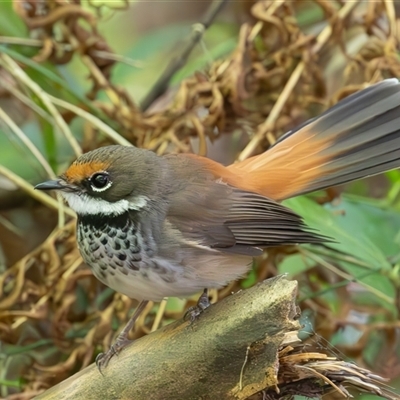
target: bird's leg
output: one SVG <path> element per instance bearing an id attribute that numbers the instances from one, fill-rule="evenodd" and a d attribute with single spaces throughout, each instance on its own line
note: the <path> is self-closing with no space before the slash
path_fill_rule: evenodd
<path id="1" fill-rule="evenodd" d="M 184 319 L 185 320 L 189 320 L 193 323 L 203 311 L 211 305 L 211 304 L 208 297 L 208 290 L 206 287 L 198 300 L 196 306 L 190 307 L 185 314 Z"/>
<path id="2" fill-rule="evenodd" d="M 101 373 L 101 369 L 106 367 L 113 356 L 118 354 L 124 347 L 134 341 L 129 339 L 128 338 L 129 332 L 131 331 L 137 319 L 143 311 L 149 302 L 148 300 L 142 300 L 137 307 L 135 311 L 124 328 L 123 329 L 118 336 L 115 342 L 106 353 L 101 353 L 97 356 L 95 361 L 98 368 Z"/>

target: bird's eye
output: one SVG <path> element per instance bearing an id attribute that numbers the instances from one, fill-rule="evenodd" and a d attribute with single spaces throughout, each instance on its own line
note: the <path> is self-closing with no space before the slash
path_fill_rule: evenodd
<path id="1" fill-rule="evenodd" d="M 111 184 L 108 174 L 104 173 L 95 173 L 90 179 L 90 180 L 93 190 L 98 191 L 102 191 L 107 189 Z"/>

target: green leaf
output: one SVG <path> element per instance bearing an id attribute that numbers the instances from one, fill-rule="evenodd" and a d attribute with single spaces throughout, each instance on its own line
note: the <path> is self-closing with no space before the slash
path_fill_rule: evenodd
<path id="1" fill-rule="evenodd" d="M 71 99 L 78 100 L 82 103 L 92 112 L 96 115 L 98 115 L 99 111 L 83 94 L 80 89 L 79 85 L 75 84 L 64 79 L 60 76 L 56 67 L 49 63 L 39 64 L 11 49 L 0 44 L 0 53 L 4 53 L 28 67 L 25 70 L 28 75 L 45 90 L 48 90 L 57 97 L 61 97 L 60 92 L 67 96 L 66 100 L 71 102 Z M 60 90 L 61 88 L 65 91 Z"/>
<path id="2" fill-rule="evenodd" d="M 54 344 L 53 340 L 51 339 L 40 339 L 33 343 L 31 343 L 27 345 L 18 345 L 4 344 L 2 350 L 3 353 L 10 356 L 11 355 L 25 354 L 30 352 L 30 351 L 38 349 L 39 347 L 48 346 Z"/>
<path id="3" fill-rule="evenodd" d="M 302 27 L 312 26 L 318 22 L 323 21 L 324 17 L 324 12 L 322 8 L 316 3 L 310 2 L 304 2 L 303 7 L 299 7 L 296 17 L 298 24 Z"/>
<path id="4" fill-rule="evenodd" d="M 13 9 L 13 1 L 2 1 L 0 4 L 0 35 L 4 36 L 23 37 L 28 37 L 28 30 L 21 18 L 17 15 Z M 21 7 L 23 7 L 23 3 L 21 1 Z"/>
<path id="5" fill-rule="evenodd" d="M 141 62 L 145 66 L 141 68 L 136 68 L 119 62 L 113 69 L 112 73 L 113 81 L 135 95 L 135 100 L 139 102 L 146 94 L 174 57 L 180 55 L 182 45 L 186 43 L 191 34 L 192 27 L 186 23 L 184 24 L 174 24 L 141 36 L 128 50 L 123 52 L 124 56 Z M 198 70 L 202 70 L 206 64 L 232 51 L 235 46 L 235 32 L 236 26 L 232 24 L 215 24 L 204 34 L 204 48 L 201 43 L 193 49 L 192 54 L 185 66 L 175 74 L 170 85 L 177 84 L 184 78 Z"/>
<path id="6" fill-rule="evenodd" d="M 174 76 L 171 82 L 171 85 L 177 84 L 187 77 L 191 76 L 197 71 L 203 70 L 212 62 L 227 55 L 234 50 L 237 45 L 237 37 L 236 26 L 225 24 L 214 24 L 205 32 L 203 45 L 200 44 L 193 52 L 193 54 L 183 68 L 180 69 Z"/>
<path id="7" fill-rule="evenodd" d="M 186 304 L 186 300 L 184 299 L 173 297 L 169 297 L 167 303 L 166 307 L 166 311 L 175 312 L 182 312 Z"/>
<path id="8" fill-rule="evenodd" d="M 254 262 L 253 261 L 252 268 L 249 272 L 246 277 L 241 283 L 241 287 L 246 288 L 252 287 L 257 281 L 256 267 L 256 263 Z"/>
<path id="9" fill-rule="evenodd" d="M 379 270 L 382 269 L 391 270 L 391 266 L 381 248 L 376 244 L 377 238 L 381 235 L 388 239 L 388 230 L 384 224 L 389 221 L 382 221 L 383 211 L 373 210 L 372 207 L 365 204 L 358 203 L 358 205 L 352 204 L 350 200 L 343 198 L 337 206 L 328 205 L 323 207 L 306 197 L 299 197 L 284 202 L 283 203 L 301 215 L 309 226 L 314 229 L 338 242 L 339 243 L 329 243 L 329 247 L 351 255 L 367 262 L 371 269 Z M 393 244 L 387 243 L 385 245 L 382 236 L 379 240 L 380 245 L 384 245 L 385 249 L 393 249 Z M 392 221 L 390 229 L 394 229 L 396 222 Z M 400 221 L 400 215 L 397 215 L 397 221 Z M 386 215 L 387 220 L 391 218 L 390 215 Z M 363 211 L 357 208 L 363 206 Z M 400 226 L 398 222 L 396 226 Z"/>
<path id="10" fill-rule="evenodd" d="M 395 294 L 395 287 L 396 281 L 392 273 L 393 268 L 387 257 L 397 254 L 399 250 L 395 238 L 399 231 L 400 223 L 400 213 L 392 209 L 384 208 L 360 198 L 344 196 L 336 205 L 329 204 L 323 207 L 305 196 L 286 201 L 285 204 L 301 215 L 310 227 L 338 242 L 327 244 L 331 250 L 313 246 L 304 246 L 305 249 L 309 248 L 312 253 L 321 255 L 321 260 L 325 260 L 329 263 L 339 264 L 343 270 L 352 276 L 359 282 L 370 287 L 378 301 L 393 310 L 393 301 Z M 304 268 L 304 261 L 299 259 L 285 260 L 284 268 L 295 270 Z M 316 257 L 314 261 L 319 261 Z M 299 263 L 297 267 L 293 265 Z"/>
<path id="11" fill-rule="evenodd" d="M 171 53 L 176 55 L 176 49 L 180 48 L 175 45 L 181 38 L 187 37 L 190 33 L 190 27 L 186 24 L 174 24 L 158 30 L 152 31 L 150 33 L 142 35 L 127 51 L 123 52 L 123 55 L 132 59 L 139 60 L 145 67 L 140 69 L 121 63 L 116 64 L 112 71 L 112 81 L 118 85 L 123 86 L 128 91 L 134 94 L 136 102 L 145 96 L 152 85 L 171 59 Z"/>
<path id="12" fill-rule="evenodd" d="M 388 172 L 385 174 L 392 183 L 396 183 L 400 182 L 400 172 L 397 168 L 397 170 L 393 170 Z"/>
<path id="13" fill-rule="evenodd" d="M 285 257 L 283 261 L 279 264 L 279 273 L 284 274 L 286 273 L 293 277 L 294 276 L 306 271 L 315 264 L 312 260 L 300 254 L 296 254 L 291 256 Z"/>
<path id="14" fill-rule="evenodd" d="M 1 164 L 28 181 L 37 181 L 43 174 L 43 168 L 29 150 L 9 131 L 3 130 L 0 123 L 0 156 Z M 37 121 L 25 123 L 21 128 L 29 139 L 33 142 L 36 147 L 41 151 L 43 150 L 43 143 L 41 139 L 41 133 Z"/>

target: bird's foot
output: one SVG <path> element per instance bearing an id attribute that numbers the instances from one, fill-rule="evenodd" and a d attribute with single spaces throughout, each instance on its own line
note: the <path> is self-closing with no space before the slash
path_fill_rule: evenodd
<path id="1" fill-rule="evenodd" d="M 116 341 L 110 348 L 106 353 L 99 353 L 97 356 L 95 361 L 96 365 L 101 373 L 102 373 L 102 369 L 106 368 L 109 362 L 114 355 L 118 355 L 121 351 L 124 348 L 129 344 L 133 342 L 133 340 L 131 340 L 126 337 L 119 335 Z"/>
<path id="2" fill-rule="evenodd" d="M 117 338 L 116 342 L 114 343 L 106 353 L 102 353 L 98 354 L 95 361 L 100 373 L 102 373 L 102 368 L 106 367 L 111 359 L 114 355 L 118 355 L 121 350 L 133 341 L 128 339 L 129 332 L 131 331 L 137 319 L 150 301 L 142 300 L 139 304 L 134 313 L 130 319 Z"/>
<path id="3" fill-rule="evenodd" d="M 208 308 L 211 304 L 208 297 L 208 289 L 204 289 L 203 293 L 202 293 L 197 302 L 196 306 L 190 307 L 187 311 L 184 316 L 184 320 L 186 321 L 188 320 L 192 323 L 196 320 L 203 311 Z"/>

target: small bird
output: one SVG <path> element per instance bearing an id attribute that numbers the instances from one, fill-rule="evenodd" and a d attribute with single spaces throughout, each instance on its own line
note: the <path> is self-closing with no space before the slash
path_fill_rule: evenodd
<path id="1" fill-rule="evenodd" d="M 128 343 L 128 334 L 138 316 L 150 300 L 157 301 L 170 296 L 185 297 L 206 288 L 219 288 L 244 275 L 250 268 L 252 257 L 259 256 L 265 248 L 293 244 L 326 242 L 327 238 L 309 230 L 299 215 L 278 202 L 282 200 L 387 171 L 400 166 L 400 85 L 397 79 L 387 79 L 349 96 L 316 118 L 287 133 L 273 146 L 264 153 L 226 167 L 209 159 L 191 154 L 159 155 L 147 150 L 117 145 L 103 147 L 80 156 L 59 179 L 38 184 L 36 190 L 58 190 L 77 214 L 77 242 L 83 259 L 99 280 L 116 291 L 141 301 L 136 311 L 109 351 L 96 360 L 99 367 L 106 366 L 111 357 Z M 194 311 L 194 317 L 209 304 L 206 289 Z"/>

